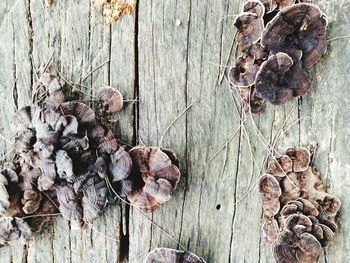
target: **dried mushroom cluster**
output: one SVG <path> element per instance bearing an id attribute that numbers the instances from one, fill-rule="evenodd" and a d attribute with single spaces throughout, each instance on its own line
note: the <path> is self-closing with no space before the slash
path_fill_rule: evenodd
<path id="1" fill-rule="evenodd" d="M 89 224 L 102 213 L 107 204 L 114 201 L 113 193 L 123 196 L 133 205 L 145 212 L 151 212 L 170 199 L 172 192 L 180 178 L 180 174 L 176 157 L 171 151 L 161 149 L 157 147 L 137 146 L 128 151 L 119 144 L 112 130 L 99 121 L 93 110 L 86 104 L 75 101 L 65 102 L 64 92 L 57 78 L 46 71 L 41 77 L 38 86 L 47 91 L 48 95 L 42 103 L 25 107 L 18 111 L 13 122 L 16 133 L 15 138 L 16 155 L 14 161 L 3 164 L 0 170 L 0 236 L 0 245 L 22 243 L 30 239 L 32 231 L 39 231 L 43 224 L 48 221 L 50 214 L 59 212 L 72 226 L 79 227 L 85 223 Z M 119 91 L 111 87 L 101 87 L 96 94 L 101 114 L 107 114 L 121 110 L 123 103 L 123 97 Z"/>
<path id="2" fill-rule="evenodd" d="M 273 162 L 270 163 L 266 174 L 259 178 L 259 190 L 262 196 L 263 216 L 262 232 L 266 243 L 273 245 L 273 255 L 277 263 L 313 263 L 318 261 L 322 247 L 326 247 L 334 240 L 336 232 L 338 228 L 336 220 L 341 204 L 339 199 L 327 193 L 325 187 L 320 179 L 320 175 L 315 169 L 310 166 L 310 154 L 308 150 L 300 147 L 301 148 L 290 148 L 286 150 L 286 154 L 276 158 Z"/>
<path id="3" fill-rule="evenodd" d="M 156 248 L 148 254 L 145 263 L 205 263 L 205 261 L 201 258 L 200 258 L 191 252 L 187 251 L 182 251 L 166 248 Z"/>
<path id="4" fill-rule="evenodd" d="M 248 0 L 243 6 L 243 13 L 239 14 L 234 23 L 237 29 L 236 40 L 242 55 L 237 58 L 234 65 L 229 74 L 229 83 L 239 89 L 244 109 L 253 113 L 259 113 L 263 111 L 266 101 L 276 105 L 285 103 L 293 97 L 302 96 L 307 92 L 310 86 L 309 81 L 303 69 L 312 68 L 326 51 L 327 43 L 326 37 L 327 19 L 317 6 L 300 0 L 296 4 L 294 0 Z"/>

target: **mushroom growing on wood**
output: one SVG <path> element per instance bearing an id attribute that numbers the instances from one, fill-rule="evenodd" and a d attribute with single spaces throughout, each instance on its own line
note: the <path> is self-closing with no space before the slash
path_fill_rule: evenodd
<path id="1" fill-rule="evenodd" d="M 273 175 L 267 174 L 260 177 L 259 182 L 259 190 L 262 195 L 262 201 L 263 214 L 262 235 L 266 244 L 273 245 L 273 250 L 274 258 L 276 263 L 285 263 L 318 262 L 319 255 L 322 247 L 326 247 L 335 239 L 335 235 L 338 228 L 336 218 L 341 207 L 341 203 L 339 199 L 327 193 L 325 188 L 320 178 L 320 174 L 314 168 L 310 166 L 310 153 L 306 148 L 300 147 L 288 147 L 285 154 L 278 157 L 273 162 L 269 164 L 267 171 Z"/>
<path id="2" fill-rule="evenodd" d="M 238 87 L 248 87 L 254 85 L 255 83 L 256 76 L 259 70 L 259 65 L 258 65 L 254 63 L 254 59 L 250 58 L 238 57 L 235 62 L 235 66 L 230 70 L 229 76 L 229 80 L 232 85 Z"/>
<path id="3" fill-rule="evenodd" d="M 97 91 L 96 95 L 97 101 L 98 99 L 101 105 L 100 108 L 102 112 L 110 113 L 113 112 L 117 112 L 121 110 L 123 106 L 123 97 L 121 93 L 116 89 L 112 87 L 108 86 L 104 87 L 102 87 Z"/>
<path id="4" fill-rule="evenodd" d="M 263 63 L 262 64 L 256 78 L 256 90 L 259 96 L 267 100 L 273 104 L 283 104 L 289 100 L 293 96 L 298 96 L 304 94 L 308 90 L 310 85 L 308 80 L 305 75 L 299 66 L 293 66 L 293 61 L 288 54 L 280 52 L 275 55 L 271 55 L 268 60 Z"/>
<path id="5" fill-rule="evenodd" d="M 312 263 L 316 263 L 319 258 L 321 250 L 321 245 L 314 236 L 308 233 L 302 233 L 300 236 L 288 230 L 281 233 L 275 244 L 273 248 L 273 253 L 276 263 L 299 263 L 303 262 Z"/>
<path id="6" fill-rule="evenodd" d="M 23 245 L 27 243 L 31 238 L 32 233 L 30 228 L 27 223 L 23 220 L 19 218 L 15 217 L 4 217 L 0 218 L 0 246 L 8 244 L 13 245 Z"/>
<path id="7" fill-rule="evenodd" d="M 258 41 L 261 37 L 264 27 L 263 18 L 258 15 L 254 13 L 252 13 L 246 12 L 239 15 L 235 20 L 234 24 L 236 27 L 238 31 L 238 37 L 237 41 L 239 46 L 243 49 L 248 47 L 253 44 L 258 42 Z"/>
<path id="8" fill-rule="evenodd" d="M 249 0 L 244 3 L 243 12 L 253 13 L 259 16 L 259 17 L 263 17 L 263 16 L 265 12 L 265 7 L 263 3 L 261 1 L 257 0 Z"/>
<path id="9" fill-rule="evenodd" d="M 279 12 L 273 20 L 269 22 L 262 36 L 261 42 L 264 47 L 270 50 L 272 50 L 285 43 L 287 36 L 293 37 L 303 53 L 302 62 L 303 60 L 303 68 L 310 68 L 315 64 L 326 51 L 326 34 L 327 20 L 318 7 L 314 5 L 305 3 L 300 3 L 288 7 Z"/>
<path id="10" fill-rule="evenodd" d="M 205 261 L 201 258 L 191 252 L 187 251 L 182 251 L 166 248 L 157 248 L 149 252 L 145 261 L 145 263 L 205 263 Z"/>
<path id="11" fill-rule="evenodd" d="M 153 212 L 158 207 L 166 202 L 171 198 L 172 192 L 180 178 L 180 172 L 172 158 L 174 158 L 174 154 L 168 155 L 169 150 L 164 152 L 158 147 L 137 146 L 128 151 L 133 162 L 133 169 L 131 175 L 122 182 L 122 194 L 134 205 L 144 212 Z"/>

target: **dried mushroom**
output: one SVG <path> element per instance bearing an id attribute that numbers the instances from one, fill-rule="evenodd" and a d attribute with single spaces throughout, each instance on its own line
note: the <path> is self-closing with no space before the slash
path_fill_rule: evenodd
<path id="1" fill-rule="evenodd" d="M 116 89 L 112 88 L 114 87 L 106 86 L 108 87 L 103 87 L 98 90 L 96 94 L 96 98 L 100 101 L 101 107 L 101 111 L 106 112 L 117 112 L 121 110 L 123 106 L 123 97 L 121 93 Z"/>
<path id="2" fill-rule="evenodd" d="M 316 172 L 310 165 L 310 153 L 306 148 L 300 147 L 291 147 L 286 150 L 286 154 L 276 158 L 269 165 L 267 169 L 269 174 L 262 175 L 259 180 L 259 190 L 262 195 L 263 221 L 262 227 L 263 237 L 266 243 L 273 246 L 273 254 L 276 263 L 286 263 L 317 262 L 322 248 L 327 246 L 335 239 L 336 231 L 338 230 L 337 221 L 337 216 L 341 207 L 341 203 L 339 199 L 327 193 L 325 188 L 320 178 L 320 173 Z"/>
<path id="3" fill-rule="evenodd" d="M 260 97 L 267 100 L 273 104 L 283 104 L 287 101 L 294 96 L 298 96 L 304 94 L 308 90 L 310 85 L 308 80 L 305 75 L 302 71 L 298 66 L 293 66 L 293 61 L 289 55 L 285 53 L 280 52 L 275 55 L 271 55 L 268 60 L 263 63 L 262 64 L 256 78 L 256 90 Z M 301 80 L 293 83 L 294 79 Z"/>
<path id="4" fill-rule="evenodd" d="M 172 192 L 180 178 L 180 171 L 176 165 L 176 161 L 172 160 L 175 156 L 172 152 L 169 157 L 169 151 L 164 151 L 157 147 L 138 146 L 131 149 L 129 153 L 133 163 L 133 168 L 131 174 L 131 176 L 124 180 L 122 184 L 122 190 L 124 197 L 125 195 L 130 202 L 142 211 L 147 213 L 152 212 L 158 207 L 166 202 L 171 198 Z"/>
<path id="5" fill-rule="evenodd" d="M 167 150 L 163 151 L 157 147 L 146 147 L 138 146 L 130 150 L 120 145 L 114 132 L 103 121 L 103 116 L 97 114 L 86 104 L 76 101 L 65 101 L 64 93 L 58 79 L 48 72 L 44 72 L 40 78 L 36 88 L 44 93 L 37 96 L 44 98 L 35 105 L 26 106 L 17 112 L 14 119 L 16 155 L 12 161 L 1 166 L 0 175 L 0 245 L 11 244 L 23 244 L 29 240 L 32 232 L 39 231 L 45 223 L 49 221 L 51 214 L 59 212 L 74 227 L 80 227 L 91 222 L 102 214 L 107 205 L 114 202 L 115 197 L 121 195 L 135 205 L 140 206 L 142 211 L 151 212 L 169 200 L 174 189 L 180 177 L 180 173 L 177 167 L 178 163 L 175 154 Z M 95 94 L 101 105 L 101 113 L 110 113 L 122 110 L 123 98 L 119 91 L 111 87 L 103 87 Z"/>
<path id="6" fill-rule="evenodd" d="M 229 80 L 231 84 L 237 87 L 248 87 L 254 85 L 255 83 L 256 76 L 259 70 L 259 65 L 258 65 L 254 63 L 254 59 L 250 58 L 238 57 L 235 63 L 235 67 L 233 67 L 230 71 L 229 76 Z"/>
<path id="7" fill-rule="evenodd" d="M 166 248 L 157 248 L 149 252 L 145 261 L 145 263 L 205 263 L 205 261 L 201 258 L 200 258 L 191 252 L 187 251 L 182 251 Z"/>
<path id="8" fill-rule="evenodd" d="M 234 24 L 238 31 L 238 37 L 237 41 L 239 46 L 243 49 L 248 47 L 253 44 L 258 42 L 262 35 L 263 29 L 264 28 L 263 19 L 258 15 L 254 13 L 252 13 L 247 12 L 239 15 L 235 20 Z"/>
<path id="9" fill-rule="evenodd" d="M 1 217 L 0 220 L 0 246 L 9 244 L 12 245 L 18 245 L 16 244 L 22 245 L 26 243 L 31 237 L 31 230 L 27 223 L 23 220 L 19 218 L 15 217 Z"/>
<path id="10" fill-rule="evenodd" d="M 238 15 L 234 23 L 237 29 L 236 40 L 237 46 L 242 53 L 235 58 L 234 66 L 230 71 L 228 77 L 230 84 L 238 89 L 241 96 L 244 110 L 256 114 L 262 112 L 264 108 L 259 106 L 267 101 L 275 105 L 283 104 L 295 97 L 302 96 L 306 94 L 310 88 L 310 83 L 303 69 L 312 68 L 326 51 L 327 45 L 326 37 L 327 19 L 317 6 L 309 3 L 298 3 L 294 0 L 249 0 L 244 3 L 242 13 Z M 247 102 L 246 98 L 250 91 L 254 93 L 254 99 Z"/>

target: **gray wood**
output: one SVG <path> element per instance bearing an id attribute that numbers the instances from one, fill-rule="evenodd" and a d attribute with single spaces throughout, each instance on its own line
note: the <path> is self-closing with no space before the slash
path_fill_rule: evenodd
<path id="1" fill-rule="evenodd" d="M 136 209 L 119 204 L 109 207 L 103 216 L 82 230 L 73 230 L 61 217 L 54 218 L 45 231 L 37 234 L 27 247 L 6 247 L 0 249 L 1 262 L 120 262 L 141 263 L 149 251 L 158 246 L 177 248 L 185 247 L 203 257 L 209 263 L 272 262 L 270 248 L 263 243 L 260 237 L 261 209 L 260 198 L 255 186 L 258 176 L 264 171 L 266 155 L 281 153 L 289 145 L 302 145 L 316 150 L 313 161 L 320 172 L 329 192 L 340 197 L 343 203 L 340 231 L 335 242 L 324 251 L 320 262 L 344 263 L 350 260 L 349 227 L 346 220 L 350 215 L 348 194 L 350 185 L 348 144 L 350 133 L 348 129 L 350 107 L 348 85 L 350 49 L 348 38 L 330 41 L 327 53 L 315 68 L 308 72 L 312 82 L 312 90 L 303 99 L 296 99 L 279 108 L 268 104 L 266 113 L 253 117 L 243 112 L 237 103 L 237 93 L 229 89 L 226 78 L 220 83 L 220 77 L 229 56 L 228 66 L 232 65 L 231 47 L 235 30 L 233 26 L 234 15 L 241 10 L 243 0 L 140 1 L 136 14 L 124 17 L 113 26 L 105 25 L 102 15 L 88 0 L 55 1 L 47 8 L 43 0 L 4 1 L 0 2 L 0 97 L 1 135 L 12 140 L 13 133 L 10 127 L 11 117 L 17 108 L 29 103 L 36 70 L 39 65 L 48 61 L 53 53 L 52 69 L 59 71 L 68 80 L 86 93 L 93 95 L 96 88 L 103 84 L 117 86 L 127 101 L 122 112 L 116 115 L 115 129 L 121 141 L 131 145 L 141 143 L 173 149 L 179 158 L 182 178 L 171 200 L 146 218 Z M 329 38 L 348 36 L 350 32 L 350 4 L 345 0 L 329 1 L 317 0 L 321 7 L 329 16 Z M 11 143 L 0 139 L 0 152 L 5 155 L 11 148 Z M 269 147 L 277 136 L 278 140 L 273 149 Z M 85 76 L 98 67 L 82 82 Z M 137 97 L 138 102 L 129 102 Z M 178 118 L 187 107 L 187 112 Z"/>

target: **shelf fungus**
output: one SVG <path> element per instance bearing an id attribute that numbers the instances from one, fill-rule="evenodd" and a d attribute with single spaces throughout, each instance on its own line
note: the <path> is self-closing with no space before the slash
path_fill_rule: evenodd
<path id="1" fill-rule="evenodd" d="M 262 196 L 263 219 L 262 230 L 263 236 L 266 243 L 272 246 L 275 262 L 280 263 L 299 263 L 303 262 L 314 263 L 318 262 L 322 248 L 328 246 L 335 238 L 336 233 L 338 229 L 337 220 L 337 216 L 341 207 L 341 201 L 336 197 L 329 194 L 320 179 L 320 174 L 314 168 L 310 166 L 310 153 L 306 148 L 300 147 L 291 147 L 286 150 L 285 154 L 275 158 L 268 166 L 267 170 L 268 174 L 262 175 L 259 179 L 259 191 Z"/>
<path id="2" fill-rule="evenodd" d="M 175 188 L 180 178 L 180 172 L 177 166 L 176 167 L 177 161 L 175 155 L 168 150 L 163 151 L 163 150 L 157 147 L 138 146 L 133 148 L 129 151 L 133 164 L 131 175 L 127 179 L 123 180 L 121 190 L 124 196 L 126 196 L 130 203 L 142 211 L 146 213 L 152 212 L 161 205 L 167 202 L 172 197 L 172 192 Z"/>
<path id="3" fill-rule="evenodd" d="M 173 249 L 165 248 L 157 248 L 148 253 L 145 263 L 205 263 L 204 259 L 201 258 L 189 251 L 182 251 Z"/>
<path id="4" fill-rule="evenodd" d="M 169 200 L 180 176 L 175 155 L 170 151 L 162 150 L 157 147 L 135 147 L 129 151 L 127 147 L 120 144 L 115 134 L 101 115 L 122 110 L 123 98 L 119 91 L 109 86 L 101 88 L 97 94 L 101 108 L 99 114 L 95 114 L 94 110 L 84 103 L 76 101 L 66 101 L 60 81 L 53 75 L 46 71 L 39 79 L 39 83 L 34 86 L 44 92 L 36 95 L 42 99 L 35 104 L 29 105 L 19 110 L 13 119 L 16 153 L 12 162 L 4 163 L 0 168 L 0 245 L 26 243 L 31 237 L 33 232 L 41 230 L 52 214 L 60 214 L 76 229 L 92 222 L 103 213 L 108 204 L 114 203 L 116 197 L 122 196 L 134 204 L 142 207 L 142 211 L 151 212 Z"/>
<path id="5" fill-rule="evenodd" d="M 243 12 L 238 15 L 234 23 L 237 29 L 236 37 L 237 46 L 241 52 L 235 61 L 228 75 L 229 83 L 239 90 L 244 110 L 256 114 L 262 112 L 263 108 L 248 104 L 246 97 L 249 92 L 241 92 L 245 89 L 254 91 L 254 101 L 258 101 L 261 105 L 268 101 L 275 105 L 283 104 L 295 97 L 304 96 L 310 88 L 310 83 L 304 71 L 314 66 L 326 52 L 327 44 L 326 36 L 327 18 L 316 5 L 293 0 L 248 0 L 243 7 Z"/>

